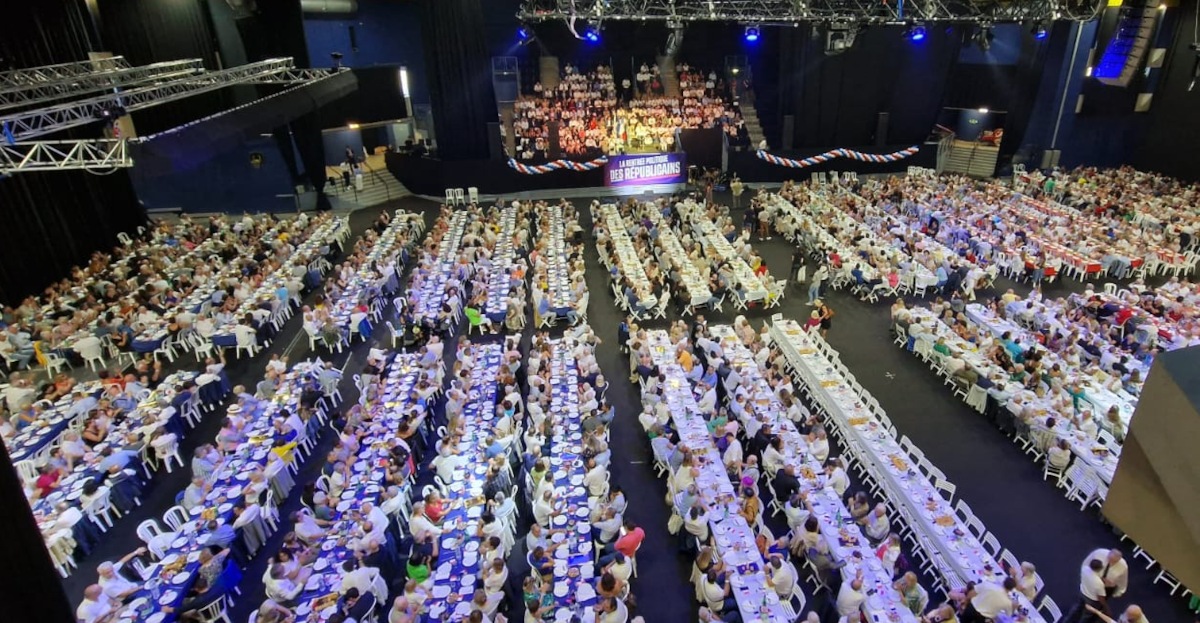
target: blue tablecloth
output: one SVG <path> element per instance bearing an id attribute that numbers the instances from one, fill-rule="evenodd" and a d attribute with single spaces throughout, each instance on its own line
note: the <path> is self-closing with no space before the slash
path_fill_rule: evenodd
<path id="1" fill-rule="evenodd" d="M 439 620 L 444 612 L 456 613 L 455 618 L 464 618 L 471 610 L 470 602 L 480 570 L 478 551 L 480 540 L 476 535 L 477 525 L 484 508 L 482 498 L 487 466 L 485 439 L 494 426 L 498 373 L 502 357 L 502 347 L 498 344 L 485 344 L 477 347 L 475 364 L 471 370 L 473 390 L 463 410 L 463 419 L 466 431 L 460 445 L 469 461 L 457 470 L 446 500 L 449 507 L 462 502 L 448 512 L 442 524 L 443 530 L 437 564 L 433 571 L 433 595 L 426 604 L 430 619 Z"/>
<path id="2" fill-rule="evenodd" d="M 154 339 L 134 339 L 131 344 L 132 350 L 139 353 L 146 353 L 155 351 L 163 345 L 166 336 Z"/>
<path id="3" fill-rule="evenodd" d="M 147 582 L 131 599 L 130 606 L 119 620 L 124 621 L 134 619 L 148 623 L 162 623 L 176 620 L 180 612 L 163 613 L 162 607 L 179 608 L 186 598 L 199 568 L 198 551 L 205 546 L 205 525 L 210 518 L 224 524 L 233 522 L 233 506 L 245 498 L 244 487 L 250 482 L 249 476 L 252 471 L 267 468 L 273 442 L 272 421 L 282 408 L 294 412 L 298 409 L 301 390 L 311 373 L 297 369 L 285 375 L 273 399 L 269 401 L 258 401 L 244 410 L 243 415 L 247 420 L 245 431 L 249 438 L 232 453 L 228 454 L 213 472 L 210 482 L 212 486 L 205 503 L 192 509 L 191 519 L 180 528 L 178 538 L 169 545 L 162 561 L 151 566 Z"/>
<path id="4" fill-rule="evenodd" d="M 554 480 L 556 505 L 563 512 L 552 519 L 552 528 L 569 530 L 565 536 L 569 544 L 555 550 L 554 593 L 558 607 L 590 606 L 597 602 L 596 592 L 589 588 L 580 593 L 581 585 L 589 582 L 594 573 L 594 557 L 591 526 L 589 520 L 588 490 L 582 485 L 587 468 L 582 456 L 582 415 L 579 408 L 579 381 L 577 365 L 570 348 L 559 340 L 552 343 L 551 374 L 551 412 L 556 415 L 556 434 L 550 442 L 549 460 L 553 471 L 547 476 Z"/>
<path id="5" fill-rule="evenodd" d="M 313 612 L 312 602 L 336 592 L 340 586 L 342 562 L 353 558 L 355 553 L 347 547 L 348 538 L 357 525 L 350 517 L 351 510 L 360 509 L 365 502 L 378 503 L 384 488 L 389 456 L 388 443 L 395 435 L 395 431 L 400 422 L 415 406 L 408 396 L 424 372 L 419 366 L 419 356 L 412 354 L 400 354 L 387 366 L 383 391 L 368 407 L 372 414 L 367 433 L 362 439 L 354 470 L 333 511 L 331 518 L 335 523 L 327 529 L 320 547 L 321 552 L 312 565 L 313 572 L 296 601 L 298 605 L 295 610 L 297 622 L 318 621 L 320 612 Z M 396 545 L 388 542 L 383 549 Z"/>

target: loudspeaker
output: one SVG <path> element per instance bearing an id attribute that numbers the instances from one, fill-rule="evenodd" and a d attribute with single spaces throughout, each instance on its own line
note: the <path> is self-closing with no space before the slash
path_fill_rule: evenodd
<path id="1" fill-rule="evenodd" d="M 552 122 L 548 124 L 547 143 L 548 158 L 553 160 L 561 158 L 561 151 L 559 143 L 559 122 Z"/>
<path id="2" fill-rule="evenodd" d="M 1061 154 L 1061 150 L 1052 149 L 1043 151 L 1041 166 L 1042 169 L 1051 169 L 1057 167 Z"/>
<path id="3" fill-rule="evenodd" d="M 782 149 L 786 150 L 790 150 L 793 148 L 794 140 L 794 115 L 783 115 L 782 134 Z"/>
<path id="4" fill-rule="evenodd" d="M 875 146 L 883 146 L 888 144 L 887 140 L 889 117 L 889 112 L 880 112 L 877 116 L 877 123 L 875 135 Z"/>
<path id="5" fill-rule="evenodd" d="M 505 159 L 505 154 L 499 122 L 487 122 L 487 131 L 489 150 L 490 155 L 492 159 L 501 160 Z"/>
<path id="6" fill-rule="evenodd" d="M 350 47 L 353 52 L 357 52 L 358 50 L 356 29 L 355 26 L 349 26 L 348 31 L 349 31 Z"/>

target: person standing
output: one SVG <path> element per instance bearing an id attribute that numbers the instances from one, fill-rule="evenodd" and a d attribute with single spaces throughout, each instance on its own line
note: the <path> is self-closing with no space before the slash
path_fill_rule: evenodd
<path id="1" fill-rule="evenodd" d="M 1001 613 L 1011 615 L 1017 608 L 1011 594 L 1016 588 L 1016 581 L 1009 577 L 1004 579 L 1003 584 L 999 585 L 989 582 L 983 582 L 977 585 L 975 595 L 967 603 L 959 620 L 963 623 L 981 623 L 997 620 Z"/>
<path id="2" fill-rule="evenodd" d="M 823 282 L 829 277 L 829 272 L 825 264 L 821 264 L 814 273 L 811 279 L 809 288 L 807 305 L 814 305 L 819 298 L 821 289 Z"/>
<path id="3" fill-rule="evenodd" d="M 1101 548 L 1091 552 L 1085 560 L 1085 564 L 1093 560 L 1098 560 L 1102 562 L 1103 566 L 1100 572 L 1100 577 L 1105 587 L 1105 596 L 1111 598 L 1121 597 L 1126 592 L 1128 584 L 1128 567 L 1121 551 L 1117 549 L 1109 549 Z"/>
<path id="4" fill-rule="evenodd" d="M 1100 616 L 1110 616 L 1107 591 L 1102 575 L 1105 570 L 1105 564 L 1103 559 L 1088 556 L 1081 568 L 1080 589 L 1080 600 L 1063 620 L 1072 623 L 1097 623 L 1102 620 Z"/>
<path id="5" fill-rule="evenodd" d="M 730 184 L 730 188 L 733 200 L 733 209 L 740 209 L 741 197 L 745 189 L 744 185 L 738 176 L 735 174 Z"/>
<path id="6" fill-rule="evenodd" d="M 828 332 L 831 327 L 831 321 L 835 314 L 834 310 L 819 299 L 814 303 L 820 315 L 820 329 L 822 338 L 826 337 Z"/>

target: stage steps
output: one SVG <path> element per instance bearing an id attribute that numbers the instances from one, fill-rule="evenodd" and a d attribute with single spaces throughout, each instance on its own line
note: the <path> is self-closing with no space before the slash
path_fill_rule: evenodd
<path id="1" fill-rule="evenodd" d="M 997 147 L 972 142 L 956 140 L 951 146 L 943 164 L 943 171 L 945 172 L 965 174 L 974 177 L 984 178 L 994 176 L 999 152 Z"/>
<path id="2" fill-rule="evenodd" d="M 681 95 L 678 76 L 675 59 L 674 57 L 659 56 L 656 61 L 660 72 L 660 78 L 662 82 L 664 90 L 665 97 L 678 97 Z"/>
<path id="3" fill-rule="evenodd" d="M 745 126 L 749 134 L 751 149 L 756 149 L 764 137 L 764 133 L 757 115 L 757 110 L 751 105 L 740 107 Z"/>
<path id="4" fill-rule="evenodd" d="M 372 206 L 391 200 L 400 198 L 411 194 L 384 165 L 382 155 L 372 155 L 367 162 L 370 169 L 364 171 L 362 190 L 356 190 L 352 179 L 351 187 L 347 189 L 339 176 L 336 187 L 326 186 L 326 192 L 334 209 L 349 211 Z"/>

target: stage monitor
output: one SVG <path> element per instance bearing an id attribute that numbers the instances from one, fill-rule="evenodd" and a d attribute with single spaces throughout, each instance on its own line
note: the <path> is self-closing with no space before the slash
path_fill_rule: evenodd
<path id="1" fill-rule="evenodd" d="M 611 187 L 664 184 L 682 184 L 687 182 L 686 154 L 682 152 L 672 153 L 610 156 L 605 167 L 605 185 Z"/>
<path id="2" fill-rule="evenodd" d="M 1186 586 L 1194 588 L 1200 587 L 1200 456 L 1195 441 L 1200 438 L 1200 346 L 1159 354 L 1145 383 L 1122 448 L 1120 461 L 1102 509 L 1104 516 L 1126 534 Z"/>

